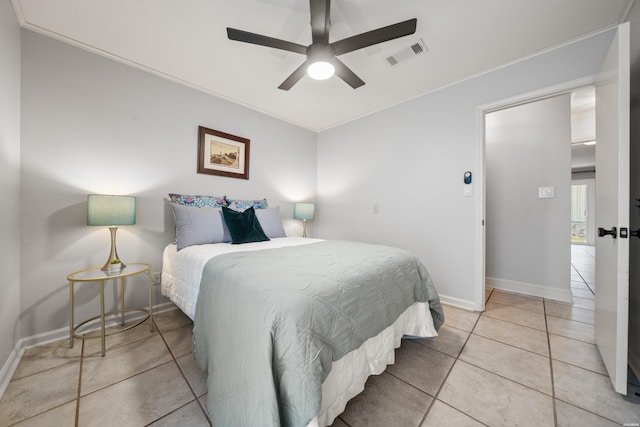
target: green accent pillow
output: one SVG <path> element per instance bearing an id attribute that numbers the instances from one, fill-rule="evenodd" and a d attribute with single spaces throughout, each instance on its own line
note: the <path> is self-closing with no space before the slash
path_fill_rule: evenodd
<path id="1" fill-rule="evenodd" d="M 253 242 L 266 241 L 270 240 L 265 234 L 256 216 L 254 208 L 250 207 L 242 212 L 235 211 L 226 207 L 222 207 L 223 217 L 231 235 L 232 240 L 231 244 L 239 244 Z"/>

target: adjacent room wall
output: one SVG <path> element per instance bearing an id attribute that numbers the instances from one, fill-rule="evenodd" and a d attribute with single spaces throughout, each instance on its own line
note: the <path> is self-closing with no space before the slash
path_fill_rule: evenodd
<path id="1" fill-rule="evenodd" d="M 570 282 L 570 229 L 571 139 L 570 94 L 566 94 L 497 111 L 486 115 L 485 125 L 486 145 L 486 266 L 487 286 L 567 301 L 571 301 Z M 540 188 L 553 190 L 553 197 L 541 198 L 539 192 Z"/>
<path id="2" fill-rule="evenodd" d="M 3 392 L 3 365 L 8 369 L 5 363 L 10 357 L 20 337 L 20 205 L 20 94 L 21 77 L 20 52 L 21 47 L 20 28 L 16 19 L 10 2 L 3 0 L 0 4 L 0 190 L 3 202 L 0 224 L 0 269 L 2 276 L 0 303 L 0 397 Z"/>
<path id="3" fill-rule="evenodd" d="M 280 206 L 287 230 L 292 235 L 302 235 L 302 224 L 292 219 L 293 201 L 316 199 L 316 134 L 249 109 L 177 84 L 23 29 L 22 36 L 22 139 L 21 198 L 22 231 L 22 338 L 68 326 L 68 287 L 66 276 L 71 272 L 105 263 L 110 243 L 107 227 L 86 227 L 86 197 L 88 193 L 137 195 L 137 225 L 120 227 L 118 233 L 118 253 L 125 262 L 145 262 L 153 264 L 153 271 L 160 271 L 163 247 L 174 239 L 173 218 L 166 199 L 169 192 L 211 195 L 226 195 L 238 198 L 267 198 L 271 206 Z M 198 125 L 251 139 L 249 180 L 196 174 Z M 76 291 L 76 320 L 98 314 L 97 288 L 81 284 Z M 143 278 L 137 277 L 127 289 L 128 304 L 141 307 L 147 304 Z M 164 301 L 157 286 L 153 297 L 156 303 Z M 110 309 L 116 302 L 110 293 L 107 299 Z"/>
<path id="4" fill-rule="evenodd" d="M 483 105 L 594 74 L 599 68 L 612 36 L 607 32 L 545 53 L 426 95 L 381 112 L 321 133 L 318 139 L 318 237 L 350 239 L 398 246 L 412 251 L 420 257 L 430 271 L 438 290 L 446 301 L 475 309 L 475 275 L 478 270 L 475 238 L 476 227 L 483 219 L 476 214 L 474 196 L 463 196 L 463 175 L 465 171 L 475 172 L 478 159 L 476 109 Z M 475 195 L 479 182 L 474 182 Z"/>

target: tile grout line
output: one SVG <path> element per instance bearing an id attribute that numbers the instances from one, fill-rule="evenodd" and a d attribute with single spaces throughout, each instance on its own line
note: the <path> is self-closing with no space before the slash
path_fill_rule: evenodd
<path id="1" fill-rule="evenodd" d="M 170 347 L 167 342 L 164 336 L 162 331 L 158 328 L 157 324 L 154 318 L 153 323 L 160 336 L 168 350 L 172 358 L 172 359 L 186 383 L 189 389 L 194 397 L 196 402 L 202 411 L 209 425 L 212 425 L 212 422 L 207 411 L 204 406 L 200 401 L 200 399 L 195 392 L 187 377 Z M 160 419 L 168 415 L 168 414 L 163 415 Z"/>
<path id="2" fill-rule="evenodd" d="M 551 368 L 552 379 L 552 383 L 554 395 L 554 417 L 556 410 L 556 400 L 560 401 L 566 404 L 579 409 L 583 411 L 587 412 L 595 416 L 608 420 L 614 423 L 616 422 L 608 418 L 603 415 L 593 412 L 590 410 L 579 406 L 571 402 L 566 401 L 562 399 L 555 397 L 555 383 L 553 379 L 553 368 Z M 598 375 L 607 376 L 600 373 L 571 363 L 560 360 L 556 360 L 561 363 L 563 363 Z M 549 335 L 555 335 L 581 342 L 584 342 L 570 337 L 565 337 L 561 335 L 547 332 L 548 337 L 550 356 L 550 365 L 552 366 L 553 358 L 551 354 L 550 343 Z M 595 344 L 586 342 L 584 343 L 596 345 Z M 573 319 L 564 319 L 568 320 L 575 321 Z M 545 317 L 545 323 L 546 321 L 546 315 Z M 555 315 L 550 317 L 556 317 Z M 585 285 L 587 285 L 585 281 Z M 556 423 L 557 426 L 557 420 Z"/>
<path id="3" fill-rule="evenodd" d="M 548 397 L 552 397 L 552 395 L 548 394 L 537 389 L 531 386 L 513 379 L 506 376 L 502 374 L 497 373 L 489 369 L 461 359 L 461 362 L 478 369 L 497 377 L 501 378 L 515 384 L 517 384 L 532 391 L 537 393 Z"/>
<path id="4" fill-rule="evenodd" d="M 515 383 L 539 393 L 548 396 L 552 398 L 553 409 L 554 419 L 554 425 L 557 425 L 555 407 L 555 386 L 553 380 L 553 372 L 551 367 L 551 363 L 552 359 L 550 355 L 548 356 L 540 356 L 549 358 L 551 379 L 552 383 L 551 391 L 552 395 L 550 396 L 528 385 L 519 382 L 491 371 L 484 368 L 471 363 L 465 361 L 459 358 L 467 343 L 470 338 L 474 333 L 476 327 L 479 322 L 481 316 L 485 314 L 484 312 L 481 312 L 472 329 L 469 334 L 456 359 L 453 365 L 442 384 L 435 397 L 434 398 L 434 402 L 437 398 L 438 393 L 439 394 L 441 389 L 449 375 L 449 374 L 457 362 L 459 360 L 470 365 L 487 372 Z M 465 412 L 461 411 L 453 406 L 449 405 L 445 402 L 444 403 L 476 421 L 477 421 L 484 425 L 486 425 L 480 421 L 475 419 Z M 530 329 L 539 331 L 547 333 L 547 345 L 550 346 L 550 342 L 548 336 L 548 331 L 542 331 L 538 329 L 527 327 Z M 518 326 L 528 327 L 507 320 L 501 319 L 497 319 Z M 539 354 L 516 346 L 511 346 L 534 354 L 539 355 Z M 545 329 L 546 327 L 546 314 L 542 313 L 545 317 Z M 544 297 L 543 300 L 543 311 L 545 311 L 544 308 Z M 427 413 L 422 421 L 423 423 L 426 418 Z M 481 337 L 486 338 L 481 335 L 474 334 Z M 490 316 L 486 316 L 493 319 L 495 319 Z M 550 347 L 549 349 L 549 355 L 550 353 Z M 520 310 L 524 310 L 519 308 L 518 308 Z M 497 342 L 502 342 L 493 340 Z M 431 404 L 429 408 L 430 410 Z"/>
<path id="5" fill-rule="evenodd" d="M 481 317 L 485 313 L 481 312 L 475 321 L 470 331 L 465 330 L 451 325 L 446 325 L 449 327 L 469 334 L 460 350 L 455 357 L 442 351 L 420 343 L 416 344 L 423 345 L 432 350 L 450 357 L 454 357 L 454 362 L 433 397 L 432 401 L 428 406 L 427 410 L 421 420 L 419 425 L 423 424 L 430 411 L 438 397 L 441 390 L 458 360 L 469 363 L 459 359 L 467 343 L 474 331 Z M 510 381 L 514 382 L 539 393 L 545 394 L 536 389 L 508 378 L 472 364 L 471 365 Z M 487 317 L 540 332 L 548 332 L 542 330 L 515 323 L 507 320 L 494 318 L 488 315 Z M 462 413 L 466 416 L 471 418 L 481 424 L 486 425 L 465 412 L 458 409 L 442 401 L 446 405 Z M 551 358 L 519 347 L 493 340 L 494 341 L 538 355 L 542 357 L 547 357 L 550 361 Z M 431 395 L 390 373 L 393 377 L 418 390 L 430 396 Z M 545 315 L 544 306 L 544 298 L 542 299 L 543 307 L 543 313 L 534 312 L 530 310 L 526 310 L 516 307 L 517 309 Z M 486 299 L 485 304 L 489 301 L 495 289 L 492 289 Z M 352 426 L 339 416 L 338 418 L 349 427 Z M 475 334 L 478 336 L 489 339 L 492 339 L 484 336 Z M 549 346 L 549 340 L 547 334 L 547 346 Z M 553 382 L 552 384 L 552 397 L 553 399 Z M 555 405 L 554 407 L 554 421 L 555 419 Z M 546 315 L 545 317 L 545 330 L 546 328 Z"/>
<path id="6" fill-rule="evenodd" d="M 170 364 L 173 361 L 171 360 L 168 361 L 141 371 L 133 374 L 125 378 L 123 378 L 112 383 L 104 385 L 99 388 L 88 393 L 81 397 L 87 397 L 95 394 L 115 385 L 119 384 L 138 376 L 164 365 Z"/>
<path id="7" fill-rule="evenodd" d="M 462 359 L 458 359 L 462 362 L 479 369 L 488 373 L 504 379 L 508 381 L 522 386 L 535 392 L 542 394 L 546 396 L 552 397 L 552 395 L 546 393 L 539 390 L 535 388 L 530 385 L 520 382 L 514 379 L 493 371 L 489 369 L 482 366 L 477 365 L 469 361 Z M 468 334 L 483 338 L 527 352 L 531 354 L 550 359 L 550 356 L 545 356 L 517 346 L 505 343 L 485 337 L 481 335 L 471 332 Z M 519 324 L 507 321 L 504 322 L 510 323 L 516 326 L 524 326 Z M 538 329 L 536 330 L 543 333 L 545 332 Z M 535 328 L 529 328 L 535 330 Z M 460 354 L 463 352 L 461 350 Z"/>
<path id="8" fill-rule="evenodd" d="M 450 373 L 458 359 L 472 332 L 451 326 L 448 327 L 467 333 L 468 335 L 456 356 L 453 356 L 438 349 L 416 342 L 416 344 L 426 347 L 433 351 L 454 359 L 454 361 L 448 371 L 447 374 L 440 385 L 437 391 L 433 396 L 401 378 L 400 378 L 385 370 L 384 372 L 392 376 L 407 385 L 433 398 L 426 411 L 420 421 L 419 426 L 425 422 L 426 418 L 429 413 Z M 441 402 L 444 404 L 456 410 L 473 419 L 483 425 L 487 425 L 480 421 L 446 403 L 447 402 Z M 343 414 L 339 414 L 336 418 L 338 418 L 349 427 L 353 427 L 340 416 Z M 480 318 L 480 314 L 471 329 L 473 331 Z"/>
<path id="9" fill-rule="evenodd" d="M 82 376 L 84 356 L 85 345 L 85 341 L 86 340 L 82 339 L 80 358 L 79 374 L 78 383 L 76 403 L 75 416 L 75 424 L 74 422 L 75 427 L 79 427 L 79 416 L 80 404 L 81 390 Z"/>
<path id="10" fill-rule="evenodd" d="M 617 423 L 603 415 L 593 412 L 589 409 L 583 408 L 571 402 L 568 402 L 562 399 L 558 398 L 556 399 L 566 404 L 587 412 L 601 418 L 606 419 L 613 423 Z M 583 284 L 587 287 L 595 298 L 595 293 L 578 268 L 571 262 L 571 265 L 576 271 L 582 280 Z M 598 375 L 607 376 L 605 375 L 591 370 L 571 363 L 558 360 L 560 362 Z M 564 338 L 572 339 L 576 341 L 583 342 L 590 344 L 597 345 L 573 338 L 569 337 Z M 565 319 L 567 320 L 574 321 L 585 324 L 587 324 L 583 322 L 577 321 L 573 319 Z M 591 257 L 594 258 L 591 262 L 595 263 L 595 257 Z M 595 325 L 590 325 L 593 326 L 595 329 Z M 559 335 L 558 333 L 553 335 Z M 594 310 L 588 310 L 591 311 L 596 311 Z M 572 295 L 573 298 L 573 292 Z"/>
<path id="11" fill-rule="evenodd" d="M 443 387 L 450 375 L 457 362 L 459 361 L 459 358 L 468 342 L 482 314 L 481 312 L 475 321 L 473 326 L 469 332 L 463 344 L 455 358 L 455 359 L 433 397 L 433 398 L 418 425 L 422 426 L 426 420 L 426 419 L 434 404 L 438 399 L 438 397 Z M 470 415 L 450 405 L 448 405 L 472 419 L 476 421 L 481 422 Z M 480 424 L 487 425 L 482 423 Z"/>
<path id="12" fill-rule="evenodd" d="M 193 403 L 193 401 L 189 401 L 184 404 L 183 405 L 178 407 L 172 411 L 164 415 L 157 419 L 152 421 L 147 424 L 144 425 L 144 427 L 150 427 L 152 426 L 159 421 L 167 417 L 172 414 L 173 414 L 182 409 Z"/>
<path id="13" fill-rule="evenodd" d="M 573 403 L 555 397 L 555 383 L 553 383 L 554 396 L 554 404 L 553 402 L 554 414 L 556 405 L 555 401 L 558 400 L 568 405 L 570 405 L 581 410 L 615 423 L 616 422 L 600 414 L 593 412 L 588 409 L 579 406 Z M 606 376 L 606 375 L 578 365 L 560 360 L 558 362 L 599 375 Z M 566 337 L 563 335 L 547 332 L 547 338 L 551 335 L 555 335 L 572 340 L 585 343 L 586 344 L 597 345 L 595 344 L 570 337 Z M 589 285 L 584 279 L 577 268 L 572 264 L 571 264 L 590 291 L 594 292 Z M 565 319 L 561 317 L 550 315 L 552 317 L 558 318 L 588 325 L 590 324 L 571 319 Z M 551 340 L 548 338 L 549 344 L 550 364 L 555 360 L 551 354 Z M 596 311 L 584 308 L 582 310 Z M 553 382 L 553 367 L 551 371 Z M 546 315 L 545 317 L 545 323 L 546 321 Z M 595 329 L 595 325 L 592 325 Z"/>
<path id="14" fill-rule="evenodd" d="M 592 326 L 596 326 L 591 323 L 570 318 L 563 317 L 551 314 L 547 314 L 546 316 L 554 317 L 555 318 L 567 320 L 582 324 Z M 586 308 L 574 307 L 581 310 L 582 310 L 594 312 L 594 310 L 584 309 Z M 550 303 L 554 304 L 558 304 L 556 302 L 552 301 L 550 301 Z"/>
<path id="15" fill-rule="evenodd" d="M 552 335 L 575 341 L 586 344 L 596 345 L 595 342 L 591 342 L 581 339 L 565 335 L 555 332 L 549 332 L 549 335 Z M 584 324 L 587 325 L 592 326 L 594 325 Z M 568 319 L 562 319 L 565 320 L 570 320 Z M 553 317 L 555 316 L 551 316 L 549 317 Z"/>
<path id="16" fill-rule="evenodd" d="M 518 302 L 505 302 L 491 301 L 491 303 L 496 305 L 508 307 L 524 311 L 531 313 L 542 314 L 538 311 L 533 310 L 526 308 L 520 307 Z M 535 300 L 540 302 L 543 303 L 543 299 L 536 299 L 540 297 L 531 297 L 532 299 L 535 298 Z M 501 291 L 504 293 L 512 293 L 509 291 Z M 522 294 L 518 294 L 514 293 L 514 294 L 524 296 L 526 296 Z M 487 316 L 490 317 L 492 316 Z"/>
<path id="17" fill-rule="evenodd" d="M 606 416 L 603 415 L 584 408 L 579 406 L 574 403 L 558 398 L 556 400 L 562 402 L 567 405 L 571 406 L 580 410 L 588 413 L 597 417 L 602 418 L 615 424 L 619 424 L 618 422 L 611 419 Z"/>
<path id="18" fill-rule="evenodd" d="M 595 293 L 591 287 L 584 278 L 584 277 L 580 271 L 575 266 L 572 262 L 571 265 L 576 271 L 576 272 L 580 277 L 585 285 L 594 296 L 595 294 Z"/>
<path id="19" fill-rule="evenodd" d="M 97 393 L 117 384 L 121 383 L 150 371 L 157 368 L 168 364 L 172 362 L 172 359 L 154 366 L 149 367 L 138 372 L 133 373 L 126 377 L 118 380 L 112 383 L 106 384 L 99 387 L 83 396 L 81 397 L 86 397 Z M 154 337 L 150 336 L 151 337 L 137 339 L 109 348 L 111 350 L 135 344 L 137 342 L 145 340 Z M 104 360 L 103 356 L 98 356 L 99 353 L 92 353 L 90 354 L 86 354 L 86 358 L 96 357 L 100 357 Z M 83 360 L 85 355 L 83 349 Z M 171 356 L 172 354 L 170 351 L 169 353 Z M 105 353 L 105 358 L 107 357 Z M 84 345 L 84 339 L 83 342 Z"/>
<path id="20" fill-rule="evenodd" d="M 519 350 L 526 352 L 533 355 L 547 358 L 549 357 L 548 355 L 544 355 L 528 349 L 520 347 L 517 345 L 503 342 L 499 340 L 479 334 L 474 334 L 475 336 L 500 344 Z M 514 325 L 521 326 L 521 325 L 514 324 Z M 547 338 L 547 344 L 548 342 L 548 336 Z M 464 361 L 466 362 L 471 364 L 470 362 Z"/>
<path id="21" fill-rule="evenodd" d="M 554 422 L 554 426 L 558 426 L 557 415 L 556 401 L 555 390 L 555 384 L 553 366 L 553 359 L 549 334 L 549 330 L 547 320 L 545 299 L 543 299 L 543 306 L 545 325 L 545 330 L 546 334 L 549 357 L 549 365 L 551 386 L 553 415 Z"/>

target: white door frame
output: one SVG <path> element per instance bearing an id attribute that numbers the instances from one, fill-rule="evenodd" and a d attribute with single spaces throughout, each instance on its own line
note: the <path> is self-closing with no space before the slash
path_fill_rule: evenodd
<path id="1" fill-rule="evenodd" d="M 485 220 L 486 188 L 485 171 L 486 165 L 485 152 L 485 115 L 491 112 L 535 101 L 570 92 L 582 87 L 595 85 L 595 75 L 593 75 L 537 90 L 512 97 L 481 105 L 476 108 L 476 173 L 477 183 L 475 205 L 475 240 L 476 244 L 475 253 L 474 310 L 485 311 L 485 275 L 486 247 Z"/>

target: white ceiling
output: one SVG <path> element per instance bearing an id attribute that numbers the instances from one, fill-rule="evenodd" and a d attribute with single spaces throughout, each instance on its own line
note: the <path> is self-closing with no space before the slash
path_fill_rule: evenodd
<path id="1" fill-rule="evenodd" d="M 460 81 L 623 22 L 635 0 L 405 0 L 392 2 L 387 0 L 336 0 L 332 1 L 330 41 L 336 41 L 350 36 L 415 17 L 418 21 L 416 34 L 340 56 L 341 60 L 367 83 L 355 91 L 337 77 L 324 81 L 314 81 L 306 76 L 289 91 L 278 90 L 277 86 L 305 60 L 303 55 L 227 40 L 226 28 L 231 27 L 307 45 L 311 42 L 308 0 L 11 0 L 22 26 L 263 112 L 315 131 L 321 131 Z M 421 39 L 430 51 L 391 68 L 384 59 Z"/>

